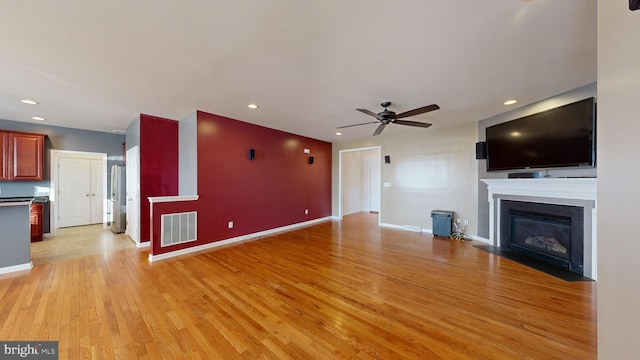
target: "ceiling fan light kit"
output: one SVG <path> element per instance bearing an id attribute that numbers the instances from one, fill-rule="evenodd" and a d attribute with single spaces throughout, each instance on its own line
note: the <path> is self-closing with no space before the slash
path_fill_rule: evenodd
<path id="1" fill-rule="evenodd" d="M 378 120 L 376 121 L 349 125 L 338 127 L 338 129 L 369 124 L 379 124 L 373 134 L 375 136 L 381 134 L 385 127 L 390 124 L 396 124 L 416 127 L 427 128 L 433 124 L 404 120 L 398 120 L 404 118 L 414 116 L 440 109 L 438 105 L 434 104 L 418 108 L 398 114 L 388 109 L 392 102 L 387 101 L 380 104 L 384 109 L 383 111 L 377 114 L 367 109 L 355 109 L 358 111 L 376 118 Z"/>

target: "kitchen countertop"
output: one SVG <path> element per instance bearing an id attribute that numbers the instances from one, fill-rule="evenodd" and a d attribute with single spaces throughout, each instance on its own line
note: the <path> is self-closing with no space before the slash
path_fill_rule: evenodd
<path id="1" fill-rule="evenodd" d="M 12 197 L 8 198 L 0 198 L 0 206 L 8 206 L 25 205 L 29 205 L 34 199 L 34 197 Z"/>
<path id="2" fill-rule="evenodd" d="M 23 197 L 0 197 L 0 206 L 8 206 L 12 204 L 17 205 L 21 204 L 25 202 L 30 203 L 32 202 L 37 203 L 45 203 L 49 201 L 48 196 L 27 196 Z"/>

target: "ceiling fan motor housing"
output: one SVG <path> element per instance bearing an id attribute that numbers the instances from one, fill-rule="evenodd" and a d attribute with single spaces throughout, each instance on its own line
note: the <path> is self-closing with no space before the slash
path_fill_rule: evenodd
<path id="1" fill-rule="evenodd" d="M 392 111 L 385 110 L 377 114 L 385 120 L 395 120 L 396 118 L 396 113 Z"/>

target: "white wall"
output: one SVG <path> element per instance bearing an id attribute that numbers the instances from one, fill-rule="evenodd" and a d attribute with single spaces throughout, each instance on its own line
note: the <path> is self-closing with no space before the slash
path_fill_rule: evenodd
<path id="1" fill-rule="evenodd" d="M 362 185 L 363 181 L 362 166 L 362 153 L 358 151 L 353 151 L 351 152 L 346 152 L 342 154 L 342 214 L 343 216 L 362 211 L 365 210 L 362 203 L 363 189 Z"/>
<path id="2" fill-rule="evenodd" d="M 380 158 L 381 183 L 390 183 L 391 187 L 382 187 L 380 217 L 380 222 L 384 224 L 417 226 L 427 230 L 432 230 L 431 211 L 436 209 L 455 211 L 460 218 L 469 220 L 468 234 L 476 236 L 477 230 L 477 161 L 475 157 L 475 143 L 477 139 L 477 125 L 473 123 L 455 126 L 435 125 L 427 129 L 410 129 L 402 134 L 377 136 L 358 141 L 337 143 L 333 143 L 333 188 L 338 189 L 339 172 L 338 164 L 339 150 L 381 146 L 381 158 L 390 154 L 392 164 L 385 164 Z M 338 217 L 338 191 L 333 192 L 333 215 Z"/>
<path id="3" fill-rule="evenodd" d="M 640 148 L 640 51 L 638 46 L 640 33 L 640 11 L 630 12 L 626 1 L 602 1 L 598 2 L 598 190 L 598 286 L 597 290 L 598 316 L 598 359 L 637 359 L 640 355 L 640 279 L 640 240 L 635 230 L 640 214 L 640 162 L 638 156 Z"/>

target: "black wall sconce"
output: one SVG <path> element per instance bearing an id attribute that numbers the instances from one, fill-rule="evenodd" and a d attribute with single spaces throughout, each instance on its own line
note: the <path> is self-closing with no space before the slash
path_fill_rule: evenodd
<path id="1" fill-rule="evenodd" d="M 308 164 L 310 165 L 314 163 L 314 158 L 313 156 L 309 156 L 308 159 Z"/>
<path id="2" fill-rule="evenodd" d="M 390 155 L 385 155 L 384 158 L 385 164 L 390 164 L 391 162 Z"/>
<path id="3" fill-rule="evenodd" d="M 255 149 L 252 148 L 248 150 L 248 159 L 250 160 L 254 160 L 255 158 Z"/>

